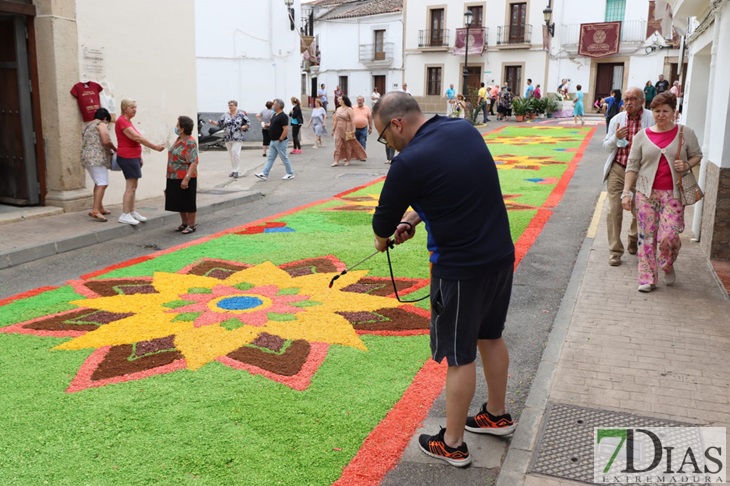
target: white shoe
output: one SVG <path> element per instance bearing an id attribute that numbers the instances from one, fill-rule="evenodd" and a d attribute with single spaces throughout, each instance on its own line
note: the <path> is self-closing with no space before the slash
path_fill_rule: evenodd
<path id="1" fill-rule="evenodd" d="M 134 218 L 130 213 L 122 213 L 119 218 L 118 221 L 120 223 L 134 225 L 138 225 L 139 221 Z"/>
<path id="2" fill-rule="evenodd" d="M 664 281 L 667 286 L 671 286 L 675 284 L 676 278 L 676 274 L 674 269 L 672 267 L 672 269 L 664 274 Z"/>
<path id="3" fill-rule="evenodd" d="M 650 292 L 656 288 L 655 285 L 651 284 L 644 284 L 638 286 L 638 291 L 641 292 L 647 293 Z"/>
<path id="4" fill-rule="evenodd" d="M 135 211 L 134 211 L 130 213 L 131 217 L 140 222 L 144 222 L 148 220 L 148 218 L 142 215 Z"/>
<path id="5" fill-rule="evenodd" d="M 294 178 L 294 175 L 292 174 L 287 174 L 282 177 L 282 180 L 290 180 Z"/>
<path id="6" fill-rule="evenodd" d="M 254 174 L 255 176 L 261 180 L 262 180 L 266 181 L 268 177 L 262 172 L 263 173 L 258 173 Z"/>

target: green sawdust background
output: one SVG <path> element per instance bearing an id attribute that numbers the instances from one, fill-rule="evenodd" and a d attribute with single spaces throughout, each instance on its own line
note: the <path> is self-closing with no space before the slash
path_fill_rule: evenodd
<path id="1" fill-rule="evenodd" d="M 329 484 L 338 478 L 370 432 L 396 403 L 429 356 L 428 336 L 392 337 L 362 335 L 368 352 L 333 345 L 306 391 L 295 391 L 279 383 L 213 362 L 196 371 L 185 370 L 74 393 L 64 392 L 91 351 L 51 351 L 66 339 L 4 333 L 0 335 L 0 402 L 3 439 L 0 445 L 0 484 L 9 484 L 311 484 Z M 328 210 L 346 203 L 337 199 L 279 218 L 296 232 L 246 235 L 229 234 L 106 274 L 99 278 L 150 276 L 156 271 L 175 272 L 203 257 L 257 264 L 266 260 L 279 264 L 331 254 L 351 266 L 372 253 L 371 213 Z M 67 286 L 4 305 L 0 311 L 0 327 L 73 308 L 68 302 L 81 297 Z M 560 177 L 567 166 L 560 164 L 535 171 L 514 169 L 499 172 L 505 194 L 524 194 L 514 202 L 540 206 L 555 186 L 525 182 L 526 177 Z M 396 277 L 428 278 L 425 231 L 420 227 L 414 240 L 391 251 Z M 554 156 L 556 160 L 567 162 L 575 155 L 569 152 L 554 152 L 553 148 L 578 148 L 580 141 L 551 146 L 491 146 L 495 158 L 504 153 Z M 510 211 L 513 239 L 517 239 L 536 212 L 532 211 Z M 362 266 L 371 276 L 389 276 L 385 255 L 375 257 Z M 347 196 L 379 194 L 380 183 Z M 530 133 L 524 128 L 512 128 L 499 132 L 499 136 Z M 427 293 L 427 287 L 412 293 L 417 298 Z M 561 135 L 574 130 L 557 129 L 549 132 Z"/>

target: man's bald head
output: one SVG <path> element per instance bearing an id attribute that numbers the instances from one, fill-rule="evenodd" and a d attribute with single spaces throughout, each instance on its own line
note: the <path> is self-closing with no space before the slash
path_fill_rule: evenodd
<path id="1" fill-rule="evenodd" d="M 373 117 L 382 120 L 384 124 L 394 118 L 417 118 L 423 116 L 420 107 L 415 99 L 406 93 L 394 91 L 383 95 L 377 103 L 373 107 Z"/>
<path id="2" fill-rule="evenodd" d="M 623 94 L 624 100 L 624 104 L 626 112 L 631 116 L 635 116 L 643 110 L 644 100 L 644 94 L 643 90 L 637 87 L 633 86 L 626 89 Z"/>

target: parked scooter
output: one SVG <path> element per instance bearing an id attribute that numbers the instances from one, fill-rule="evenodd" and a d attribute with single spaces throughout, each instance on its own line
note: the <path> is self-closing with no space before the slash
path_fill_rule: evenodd
<path id="1" fill-rule="evenodd" d="M 198 136 L 199 134 L 198 144 L 199 150 L 207 150 L 212 148 L 225 149 L 224 135 L 224 131 L 221 127 L 211 126 L 208 129 L 208 134 L 204 135 L 204 129 L 206 124 L 202 117 L 198 115 Z"/>

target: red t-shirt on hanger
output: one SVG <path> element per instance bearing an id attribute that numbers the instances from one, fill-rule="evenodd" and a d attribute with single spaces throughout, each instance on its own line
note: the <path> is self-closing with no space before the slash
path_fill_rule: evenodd
<path id="1" fill-rule="evenodd" d="M 103 90 L 102 86 L 95 82 L 90 81 L 85 83 L 81 82 L 78 83 L 73 86 L 70 92 L 77 100 L 81 115 L 84 122 L 93 121 L 96 110 L 101 107 L 99 93 Z"/>

